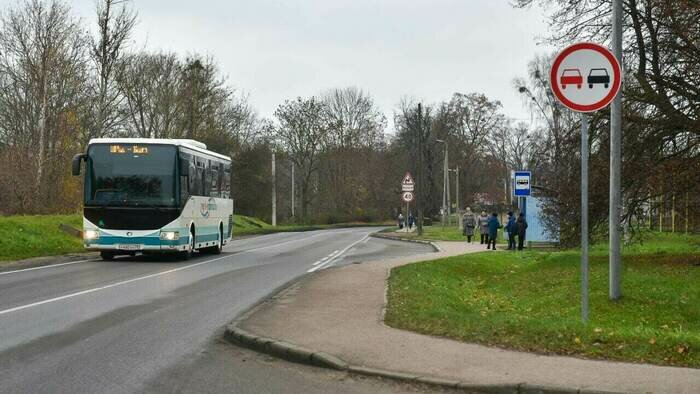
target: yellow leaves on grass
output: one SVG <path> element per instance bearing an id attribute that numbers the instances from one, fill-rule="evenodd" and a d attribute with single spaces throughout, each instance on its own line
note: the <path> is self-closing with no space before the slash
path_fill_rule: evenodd
<path id="1" fill-rule="evenodd" d="M 579 344 L 581 344 L 582 341 L 581 341 L 580 337 L 575 337 L 574 339 L 574 343 Z"/>
<path id="2" fill-rule="evenodd" d="M 654 345 L 656 344 L 656 338 L 652 337 L 649 341 L 649 344 Z"/>

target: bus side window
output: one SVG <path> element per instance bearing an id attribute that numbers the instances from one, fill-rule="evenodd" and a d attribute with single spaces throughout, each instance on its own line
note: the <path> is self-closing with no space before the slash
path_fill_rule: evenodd
<path id="1" fill-rule="evenodd" d="M 231 173 L 230 164 L 226 164 L 224 165 L 223 176 L 223 197 L 226 198 L 231 198 Z"/>
<path id="2" fill-rule="evenodd" d="M 192 189 L 190 194 L 200 196 L 206 195 L 203 193 L 204 185 L 204 171 L 205 171 L 203 162 L 200 158 L 196 158 L 195 179 L 193 191 Z"/>
<path id="3" fill-rule="evenodd" d="M 218 163 L 212 161 L 210 166 L 211 178 L 211 187 L 209 195 L 211 197 L 220 197 L 219 192 L 220 187 L 219 182 L 219 178 Z"/>
<path id="4" fill-rule="evenodd" d="M 209 160 L 205 160 L 204 163 L 204 172 L 203 170 L 204 178 L 204 189 L 202 195 L 205 196 L 210 196 L 211 189 L 212 183 L 211 169 L 211 165 Z"/>
<path id="5" fill-rule="evenodd" d="M 180 199 L 182 206 L 186 203 L 189 198 L 189 194 L 190 187 L 191 177 L 186 174 L 190 174 L 191 166 L 191 156 L 181 153 L 180 154 L 179 168 L 180 170 Z"/>

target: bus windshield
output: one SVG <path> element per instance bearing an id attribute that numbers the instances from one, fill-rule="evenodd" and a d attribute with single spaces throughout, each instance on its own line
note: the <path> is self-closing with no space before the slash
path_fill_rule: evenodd
<path id="1" fill-rule="evenodd" d="M 99 206 L 149 206 L 172 207 L 176 205 L 176 147 L 167 145 L 115 143 L 109 144 L 91 145 L 88 151 L 87 174 L 85 189 L 86 205 Z"/>

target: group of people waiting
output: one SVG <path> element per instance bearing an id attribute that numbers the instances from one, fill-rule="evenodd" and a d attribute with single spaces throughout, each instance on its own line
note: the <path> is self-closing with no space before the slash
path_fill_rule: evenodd
<path id="1" fill-rule="evenodd" d="M 477 226 L 479 229 L 481 240 L 481 244 L 486 244 L 488 249 L 496 250 L 495 246 L 497 237 L 498 229 L 503 228 L 495 212 L 489 215 L 484 211 L 477 217 L 468 206 L 462 218 L 463 229 L 463 233 L 467 238 L 467 242 L 471 243 Z M 524 246 L 526 231 L 528 225 L 524 213 L 519 213 L 517 220 L 512 211 L 508 213 L 508 220 L 504 229 L 508 238 L 508 250 L 516 250 L 516 235 L 518 240 L 517 250 L 522 250 Z"/>
<path id="2" fill-rule="evenodd" d="M 415 223 L 415 219 L 412 213 L 409 213 L 407 218 L 405 218 L 403 214 L 399 212 L 398 219 L 398 225 L 399 229 L 403 229 L 405 225 L 406 226 L 407 226 L 410 231 Z"/>

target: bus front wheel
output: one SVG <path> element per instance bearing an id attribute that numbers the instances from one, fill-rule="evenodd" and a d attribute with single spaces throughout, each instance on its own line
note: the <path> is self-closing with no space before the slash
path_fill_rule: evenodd
<path id="1" fill-rule="evenodd" d="M 114 259 L 114 253 L 110 251 L 102 251 L 100 252 L 100 256 L 103 260 L 107 261 L 110 261 Z"/>
<path id="2" fill-rule="evenodd" d="M 189 250 L 187 250 L 180 252 L 180 256 L 183 260 L 187 260 L 191 257 L 194 250 L 195 240 L 193 231 L 190 228 L 189 237 Z"/>

